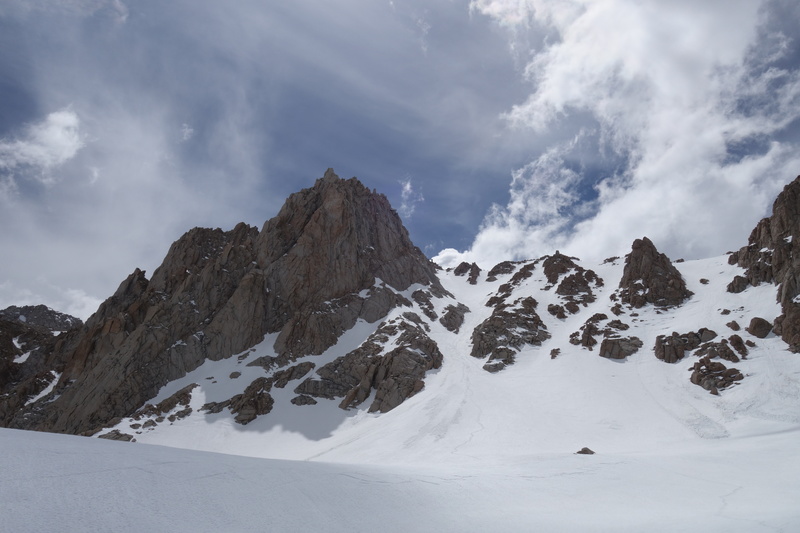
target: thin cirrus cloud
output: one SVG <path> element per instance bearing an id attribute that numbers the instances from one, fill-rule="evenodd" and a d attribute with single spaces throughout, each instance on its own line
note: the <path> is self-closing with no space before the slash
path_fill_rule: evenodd
<path id="1" fill-rule="evenodd" d="M 798 21 L 798 8 L 783 2 L 635 2 L 627 0 L 583 1 L 531 1 L 473 0 L 471 8 L 489 16 L 507 30 L 518 47 L 521 30 L 534 24 L 546 29 L 551 39 L 532 52 L 524 72 L 533 89 L 528 98 L 504 113 L 509 125 L 533 136 L 572 119 L 575 137 L 550 147 L 513 174 L 509 203 L 492 207 L 472 245 L 464 252 L 448 249 L 436 259 L 448 264 L 467 259 L 491 266 L 499 258 L 535 257 L 559 249 L 593 259 L 625 252 L 633 239 L 646 234 L 671 255 L 693 257 L 717 254 L 744 244 L 747 234 L 780 189 L 800 168 L 797 137 L 791 126 L 800 118 L 800 75 L 796 65 L 783 61 L 798 44 L 777 24 L 775 12 L 782 10 Z"/>

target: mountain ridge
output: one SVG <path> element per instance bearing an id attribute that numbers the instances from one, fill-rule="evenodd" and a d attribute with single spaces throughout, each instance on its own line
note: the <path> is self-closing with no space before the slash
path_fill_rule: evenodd
<path id="1" fill-rule="evenodd" d="M 630 254 L 594 266 L 557 253 L 534 260 L 500 263 L 487 272 L 466 263 L 446 272 L 431 263 L 413 244 L 387 199 L 353 180 L 342 180 L 330 169 L 312 187 L 291 195 L 278 215 L 257 229 L 241 223 L 229 231 L 195 228 L 176 241 L 150 280 L 137 268 L 84 325 L 59 336 L 50 352 L 39 356 L 39 376 L 5 383 L 0 396 L 0 421 L 4 426 L 159 442 L 184 425 L 231 423 L 239 427 L 275 428 L 269 417 L 291 426 L 312 419 L 333 430 L 360 412 L 388 413 L 426 390 L 446 366 L 466 356 L 490 374 L 519 376 L 521 361 L 556 361 L 539 371 L 552 372 L 584 352 L 622 363 L 649 357 L 663 367 L 647 364 L 648 371 L 679 379 L 668 367 L 689 357 L 696 358 L 682 379 L 689 386 L 718 395 L 748 386 L 747 356 L 775 329 L 792 352 L 799 347 L 791 342 L 799 328 L 794 243 L 800 185 L 800 177 L 787 185 L 774 204 L 774 214 L 760 222 L 746 246 L 719 261 L 673 263 L 645 237 L 634 242 Z M 715 271 L 689 280 L 686 268 L 703 264 L 719 270 L 727 263 L 725 281 Z M 761 296 L 779 279 L 775 307 L 747 295 L 754 290 Z M 708 300 L 741 303 L 711 311 Z M 680 329 L 660 325 L 666 318 L 685 324 Z M 209 364 L 218 370 L 200 380 Z M 9 369 L 33 364 L 9 362 Z"/>

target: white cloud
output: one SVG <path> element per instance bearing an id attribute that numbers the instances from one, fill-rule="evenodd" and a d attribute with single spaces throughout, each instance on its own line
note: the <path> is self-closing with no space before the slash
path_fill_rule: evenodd
<path id="1" fill-rule="evenodd" d="M 24 174 L 45 184 L 52 184 L 55 180 L 51 171 L 73 158 L 85 144 L 83 136 L 80 131 L 80 120 L 76 113 L 68 108 L 50 114 L 41 122 L 28 125 L 18 138 L 0 141 L 0 171 L 9 176 L 17 171 L 32 170 Z M 13 177 L 8 177 L 9 183 L 13 183 Z"/>
<path id="2" fill-rule="evenodd" d="M 555 127 L 580 127 L 595 123 L 596 150 L 615 163 L 591 170 L 575 163 L 590 156 L 581 145 L 558 144 L 513 174 L 509 205 L 491 210 L 471 248 L 462 256 L 490 265 L 504 258 L 543 255 L 557 248 L 595 258 L 624 252 L 634 238 L 648 234 L 665 252 L 692 257 L 721 253 L 744 243 L 750 230 L 783 185 L 795 176 L 800 165 L 800 155 L 796 144 L 771 137 L 800 117 L 800 72 L 773 64 L 789 49 L 786 36 L 769 30 L 761 4 L 748 0 L 733 2 L 635 2 L 631 0 L 473 0 L 471 7 L 510 29 L 535 23 L 549 28 L 557 38 L 535 51 L 524 72 L 534 89 L 526 101 L 513 107 L 505 116 L 511 125 L 530 131 L 534 135 Z M 739 153 L 735 148 L 756 141 L 764 147 Z"/>
<path id="3" fill-rule="evenodd" d="M 410 218 L 413 214 L 418 203 L 424 201 L 423 195 L 418 191 L 414 189 L 410 178 L 405 179 L 400 181 L 401 187 L 401 204 L 398 210 L 401 216 L 405 218 Z"/>
<path id="4" fill-rule="evenodd" d="M 191 139 L 194 135 L 194 130 L 189 124 L 185 123 L 181 127 L 181 140 L 185 142 Z"/>

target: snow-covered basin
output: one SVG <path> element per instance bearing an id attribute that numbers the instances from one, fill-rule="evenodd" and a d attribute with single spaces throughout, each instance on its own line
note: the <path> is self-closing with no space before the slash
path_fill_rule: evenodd
<path id="1" fill-rule="evenodd" d="M 797 531 L 800 526 L 800 464 L 797 451 L 798 431 L 756 437 L 701 441 L 692 446 L 665 448 L 649 453 L 599 453 L 592 455 L 541 453 L 503 458 L 472 465 L 374 466 L 263 459 L 59 435 L 1 429 L 0 434 L 0 500 L 2 507 L 0 531 L 12 533 L 40 531 L 350 531 L 687 531 L 724 532 Z"/>

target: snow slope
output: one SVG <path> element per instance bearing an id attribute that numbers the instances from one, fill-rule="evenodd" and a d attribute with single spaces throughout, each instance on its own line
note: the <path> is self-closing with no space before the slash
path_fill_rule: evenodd
<path id="1" fill-rule="evenodd" d="M 796 452 L 796 431 L 636 453 L 600 453 L 593 455 L 531 453 L 527 455 L 497 457 L 492 464 L 377 466 L 263 459 L 3 429 L 0 434 L 2 480 L 0 490 L 3 512 L 0 531 L 11 533 L 42 531 L 188 531 L 192 532 L 245 531 L 465 531 L 687 531 L 726 532 L 797 531 L 800 524 L 798 513 L 800 464 Z"/>
<path id="2" fill-rule="evenodd" d="M 192 415 L 147 429 L 129 427 L 138 421 L 125 419 L 114 428 L 136 435 L 137 445 L 1 430 L 3 471 L 0 495 L 10 532 L 50 529 L 65 518 L 81 525 L 72 530 L 297 531 L 318 528 L 325 531 L 556 531 L 799 531 L 800 527 L 800 360 L 775 334 L 759 340 L 741 329 L 740 336 L 755 343 L 747 358 L 734 364 L 746 379 L 715 397 L 689 381 L 694 355 L 672 365 L 654 358 L 655 336 L 709 327 L 723 337 L 734 333 L 726 324 L 735 319 L 744 328 L 755 315 L 772 321 L 779 313 L 774 286 L 762 285 L 734 295 L 724 287 L 740 270 L 724 257 L 676 264 L 695 296 L 678 309 L 659 310 L 651 306 L 621 316 L 644 347 L 623 361 L 606 359 L 568 340 L 593 313 L 606 312 L 622 271 L 621 261 L 591 266 L 605 282 L 594 303 L 561 321 L 547 313 L 547 304 L 561 302 L 538 268 L 515 289 L 514 296 L 532 295 L 552 337 L 541 346 L 522 349 L 515 364 L 494 375 L 482 370 L 484 361 L 471 357 L 470 332 L 492 313 L 485 303 L 511 275 L 470 285 L 465 278 L 442 272 L 444 287 L 471 309 L 458 336 L 431 321 L 431 333 L 445 357 L 442 368 L 427 375 L 424 389 L 387 414 L 339 410 L 337 401 L 319 400 L 318 406 L 292 406 L 294 381 L 284 389 L 273 388 L 274 410 L 245 426 L 234 423 L 228 411 L 213 415 L 197 411 L 205 402 L 229 399 L 266 371 L 246 364 L 271 352 L 272 337 L 239 356 L 206 364 L 162 389 L 153 404 L 191 383 L 199 384 L 191 396 Z M 357 347 L 377 325 L 361 322 L 323 355 L 306 358 L 321 365 Z M 451 298 L 433 301 L 440 316 Z M 584 445 L 596 451 L 596 455 L 574 455 Z M 28 522 L 35 508 L 41 523 Z M 549 353 L 554 347 L 562 351 L 554 360 Z"/>

